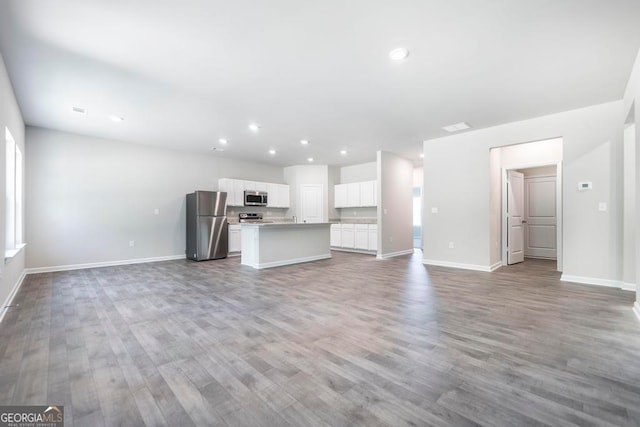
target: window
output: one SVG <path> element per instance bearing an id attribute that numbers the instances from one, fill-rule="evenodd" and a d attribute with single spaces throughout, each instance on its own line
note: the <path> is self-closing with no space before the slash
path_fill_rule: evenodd
<path id="1" fill-rule="evenodd" d="M 413 190 L 413 242 L 414 248 L 422 248 L 422 212 L 421 203 L 422 205 L 421 188 L 419 187 L 414 187 Z"/>
<path id="2" fill-rule="evenodd" d="M 20 149 L 15 142 L 9 130 L 5 127 L 6 151 L 6 212 L 5 233 L 6 237 L 5 248 L 5 258 L 14 256 L 23 246 L 23 207 L 22 203 L 23 197 L 23 157 Z"/>

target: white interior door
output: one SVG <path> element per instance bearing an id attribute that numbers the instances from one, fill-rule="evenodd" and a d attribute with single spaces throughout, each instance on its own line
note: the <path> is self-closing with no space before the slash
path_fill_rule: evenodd
<path id="1" fill-rule="evenodd" d="M 301 210 L 300 221 L 308 223 L 319 223 L 324 222 L 323 213 L 323 185 L 302 185 L 300 189 L 300 206 Z"/>
<path id="2" fill-rule="evenodd" d="M 524 261 L 524 233 L 523 228 L 524 196 L 524 174 L 514 171 L 508 171 L 507 188 L 507 209 L 508 259 L 507 263 L 510 265 Z"/>
<path id="3" fill-rule="evenodd" d="M 525 244 L 524 253 L 525 257 L 557 259 L 557 229 L 556 206 L 556 176 L 549 176 L 545 177 L 531 177 L 525 178 L 524 195 L 524 217 L 525 223 L 524 228 Z"/>

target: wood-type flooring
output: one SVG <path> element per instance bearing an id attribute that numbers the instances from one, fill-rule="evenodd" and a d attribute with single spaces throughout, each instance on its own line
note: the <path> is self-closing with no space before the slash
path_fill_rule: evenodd
<path id="1" fill-rule="evenodd" d="M 176 426 L 336 426 L 469 425 L 636 426 L 640 424 L 640 323 L 632 311 L 634 292 L 560 282 L 554 262 L 533 260 L 490 273 L 422 266 L 420 253 L 382 261 L 367 255 L 335 252 L 330 260 L 258 271 L 241 265 L 238 257 L 199 263 L 184 260 L 28 275 L 0 327 L 0 404 L 64 404 L 67 426 L 163 425 Z"/>

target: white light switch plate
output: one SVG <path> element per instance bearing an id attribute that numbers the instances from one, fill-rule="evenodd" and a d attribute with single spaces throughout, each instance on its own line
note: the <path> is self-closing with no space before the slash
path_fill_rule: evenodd
<path id="1" fill-rule="evenodd" d="M 432 207 L 431 209 L 431 213 L 433 214 L 437 214 L 438 212 L 438 208 L 436 207 Z"/>
<path id="2" fill-rule="evenodd" d="M 598 210 L 602 212 L 607 211 L 607 203 L 605 202 L 600 202 L 598 206 Z"/>

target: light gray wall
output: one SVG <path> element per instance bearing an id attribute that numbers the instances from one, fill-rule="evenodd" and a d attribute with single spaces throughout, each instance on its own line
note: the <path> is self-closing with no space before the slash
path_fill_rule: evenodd
<path id="1" fill-rule="evenodd" d="M 636 284 L 636 249 L 635 228 L 636 212 L 635 183 L 636 166 L 635 162 L 636 158 L 636 126 L 635 124 L 626 126 L 624 134 L 624 207 L 623 260 L 623 281 L 627 284 Z"/>
<path id="2" fill-rule="evenodd" d="M 340 168 L 340 183 L 345 184 L 357 182 L 377 180 L 377 162 L 371 162 L 369 163 L 359 164 Z"/>
<path id="3" fill-rule="evenodd" d="M 328 203 L 329 191 L 328 187 L 329 179 L 329 167 L 326 165 L 297 165 L 284 168 L 284 176 L 285 182 L 291 186 L 291 197 L 290 204 L 291 208 L 288 212 L 288 216 L 295 216 L 300 217 L 300 189 L 301 185 L 309 184 L 316 185 L 323 185 L 324 210 L 323 215 L 325 220 L 329 220 L 329 207 Z"/>
<path id="4" fill-rule="evenodd" d="M 502 162 L 501 157 L 502 151 L 500 148 L 490 149 L 489 157 L 490 177 L 490 191 L 489 195 L 490 201 L 490 224 L 489 228 L 490 236 L 490 265 L 495 266 L 501 263 L 502 229 L 501 231 L 502 223 L 501 213 L 502 207 Z"/>
<path id="5" fill-rule="evenodd" d="M 546 176 L 556 176 L 556 166 L 546 166 L 542 167 L 539 167 L 524 169 L 521 171 L 525 177 Z"/>
<path id="6" fill-rule="evenodd" d="M 628 123 L 634 123 L 637 127 L 640 123 L 640 106 L 637 105 L 640 98 L 640 51 L 639 49 L 624 96 L 624 109 L 621 117 Z M 634 230 L 628 231 L 635 234 L 635 257 L 636 275 L 635 279 L 636 287 L 636 302 L 635 304 L 636 312 L 640 318 L 640 276 L 636 267 L 640 265 L 640 215 L 638 215 L 636 210 Z M 639 171 L 640 157 L 640 134 L 636 127 L 635 138 L 635 183 L 631 185 L 635 186 L 635 201 L 640 200 L 640 175 Z"/>
<path id="7" fill-rule="evenodd" d="M 327 193 L 328 197 L 328 219 L 336 221 L 339 220 L 341 214 L 339 210 L 335 208 L 335 185 L 340 183 L 340 168 L 336 166 L 328 166 L 328 189 Z"/>
<path id="8" fill-rule="evenodd" d="M 564 273 L 573 276 L 609 280 L 620 280 L 621 222 L 618 217 L 621 212 L 621 201 L 611 197 L 621 188 L 621 178 L 616 169 L 621 169 L 622 126 L 621 121 L 623 103 L 618 101 L 538 118 L 426 141 L 424 145 L 424 205 L 427 210 L 434 206 L 439 208 L 439 214 L 426 216 L 424 230 L 424 259 L 488 268 L 491 264 L 490 177 L 490 148 L 518 143 L 563 137 L 563 153 Z M 577 182 L 592 180 L 595 188 L 589 192 L 577 192 Z M 608 212 L 598 212 L 598 204 L 601 200 L 609 204 Z M 455 249 L 447 248 L 450 241 L 456 241 Z"/>
<path id="9" fill-rule="evenodd" d="M 199 154 L 155 148 L 147 145 L 118 142 L 38 128 L 27 127 L 26 204 L 27 268 L 34 268 L 70 265 L 184 255 L 185 245 L 185 194 L 197 190 L 218 190 L 218 178 L 228 177 L 270 182 L 283 182 L 282 168 L 260 164 L 217 158 L 208 153 Z M 135 247 L 129 247 L 129 240 L 135 241 Z M 157 207 L 159 215 L 152 213 Z"/>
<path id="10" fill-rule="evenodd" d="M 402 252 L 413 250 L 412 228 L 413 184 L 413 172 L 414 166 L 411 161 L 387 152 L 378 151 L 377 155 L 378 197 L 377 221 L 378 225 L 378 255 L 382 257 Z"/>
<path id="11" fill-rule="evenodd" d="M 9 129 L 15 142 L 20 148 L 24 157 L 29 158 L 25 151 L 25 127 L 4 62 L 0 55 L 0 134 L 3 142 L 5 137 L 5 127 Z M 0 304 L 0 316 L 4 315 L 4 306 L 9 302 L 7 299 L 21 279 L 25 266 L 25 250 L 23 249 L 13 257 L 0 264 Z M 0 242 L 5 242 L 6 218 L 6 202 L 3 196 L 0 202 Z M 6 181 L 6 157 L 4 147 L 0 152 L 0 188 L 5 189 Z"/>

